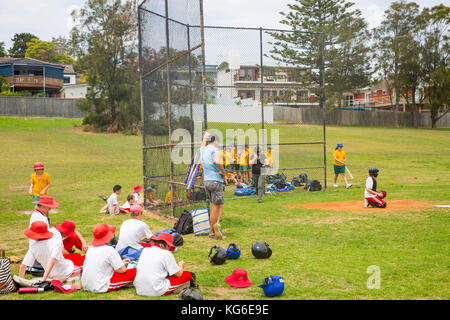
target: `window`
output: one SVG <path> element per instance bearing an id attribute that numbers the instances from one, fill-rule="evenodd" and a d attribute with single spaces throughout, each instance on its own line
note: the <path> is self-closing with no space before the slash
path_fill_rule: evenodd
<path id="1" fill-rule="evenodd" d="M 245 79 L 245 71 L 244 69 L 240 69 L 239 72 L 239 79 L 240 81 L 244 81 Z"/>

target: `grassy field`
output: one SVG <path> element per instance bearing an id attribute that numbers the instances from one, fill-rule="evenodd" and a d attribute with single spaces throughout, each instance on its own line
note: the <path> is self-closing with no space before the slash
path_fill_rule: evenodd
<path id="1" fill-rule="evenodd" d="M 285 277 L 286 289 L 280 299 L 450 299 L 449 285 L 450 247 L 449 243 L 450 209 L 434 207 L 433 204 L 450 204 L 450 130 L 410 129 L 347 127 L 327 127 L 328 191 L 308 193 L 300 188 L 288 193 L 267 196 L 261 205 L 254 198 L 226 201 L 221 225 L 228 239 L 218 242 L 204 237 L 184 236 L 185 243 L 175 255 L 177 260 L 184 259 L 187 269 L 196 273 L 204 299 L 266 299 L 258 286 L 265 277 L 273 274 Z M 103 204 L 97 194 L 110 195 L 113 184 L 121 184 L 124 188 L 119 200 L 122 204 L 134 185 L 142 183 L 142 138 L 133 136 L 94 134 L 82 132 L 79 119 L 21 119 L 0 117 L 0 143 L 3 152 L 0 158 L 0 190 L 0 247 L 6 249 L 7 254 L 23 257 L 27 250 L 28 241 L 22 232 L 28 227 L 29 216 L 26 212 L 32 210 L 31 198 L 27 193 L 33 162 L 42 161 L 53 180 L 49 194 L 62 204 L 56 213 L 50 215 L 52 225 L 67 219 L 75 220 L 79 231 L 90 241 L 93 226 L 101 222 L 119 226 L 128 217 L 100 215 L 98 211 Z M 364 182 L 370 165 L 380 168 L 379 187 L 388 191 L 388 200 L 414 200 L 429 201 L 429 206 L 386 211 L 369 209 L 333 211 L 303 208 L 301 204 L 338 201 L 362 200 Z M 107 294 L 91 294 L 81 290 L 67 295 L 52 293 L 20 296 L 16 293 L 0 296 L 0 299 L 157 299 L 137 296 L 134 287 Z M 339 188 L 333 188 L 331 154 L 337 141 L 343 142 L 354 179 L 352 188 L 346 190 L 341 179 Z M 226 248 L 233 241 L 243 250 L 240 260 L 230 260 L 220 266 L 212 266 L 208 260 L 209 248 L 216 244 Z M 246 269 L 253 286 L 243 289 L 231 289 L 223 279 L 236 268 Z M 251 254 L 251 246 L 254 241 L 267 241 L 274 252 L 268 260 L 255 260 Z M 173 226 L 174 221 L 154 215 L 147 215 L 143 218 L 154 232 Z M 379 266 L 381 273 L 381 289 L 369 289 L 366 282 L 371 275 L 366 272 L 369 266 Z M 302 130 L 306 133 L 321 129 L 313 126 L 280 126 L 282 141 L 288 141 L 294 132 Z M 19 265 L 14 264 L 11 272 L 18 274 Z M 286 157 L 293 161 L 302 155 L 290 155 Z M 160 299 L 179 299 L 176 295 Z"/>

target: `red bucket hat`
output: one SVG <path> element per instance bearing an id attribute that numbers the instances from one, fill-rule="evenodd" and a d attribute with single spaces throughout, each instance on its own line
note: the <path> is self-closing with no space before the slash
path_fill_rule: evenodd
<path id="1" fill-rule="evenodd" d="M 139 185 L 135 185 L 137 186 L 134 186 L 134 191 L 135 193 L 140 191 L 144 188 L 143 187 Z"/>
<path id="2" fill-rule="evenodd" d="M 57 208 L 60 204 L 54 200 L 53 199 L 52 197 L 48 196 L 41 196 L 38 201 L 31 202 L 34 204 L 37 204 L 45 207 L 52 208 Z"/>
<path id="3" fill-rule="evenodd" d="M 153 236 L 149 239 L 152 241 L 155 240 L 160 241 L 164 241 L 169 247 L 171 252 L 172 251 L 177 247 L 173 244 L 173 237 L 171 234 L 164 232 L 160 232 L 157 237 Z"/>
<path id="4" fill-rule="evenodd" d="M 54 226 L 55 228 L 66 236 L 70 238 L 76 238 L 77 236 L 74 231 L 75 231 L 75 224 L 73 221 L 69 220 L 64 220 L 60 225 L 56 225 Z"/>
<path id="5" fill-rule="evenodd" d="M 247 274 L 247 272 L 243 269 L 234 269 L 232 275 L 226 276 L 225 279 L 228 284 L 233 287 L 248 287 L 252 285 L 253 283 L 249 281 Z"/>
<path id="6" fill-rule="evenodd" d="M 46 223 L 42 221 L 36 221 L 31 224 L 30 228 L 24 231 L 25 236 L 33 240 L 44 240 L 49 239 L 53 237 L 53 233 L 49 231 L 48 232 L 48 227 Z"/>
<path id="7" fill-rule="evenodd" d="M 39 162 L 35 162 L 37 163 L 34 163 L 34 170 L 44 169 L 44 167 L 43 163 Z"/>
<path id="8" fill-rule="evenodd" d="M 114 234 L 116 230 L 116 226 L 108 226 L 107 224 L 103 223 L 104 224 L 99 224 L 95 226 L 93 232 L 94 238 L 92 241 L 92 245 L 94 246 L 98 246 L 102 245 L 107 244 L 114 238 Z"/>

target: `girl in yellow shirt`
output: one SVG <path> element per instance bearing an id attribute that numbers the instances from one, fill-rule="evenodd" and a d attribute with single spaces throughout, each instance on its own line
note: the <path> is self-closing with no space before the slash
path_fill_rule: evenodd
<path id="1" fill-rule="evenodd" d="M 36 162 L 34 165 L 34 173 L 30 177 L 31 183 L 29 189 L 29 193 L 33 198 L 33 202 L 38 201 L 41 196 L 48 195 L 48 191 L 51 181 L 50 175 L 44 171 L 44 165 L 40 162 Z"/>
<path id="2" fill-rule="evenodd" d="M 340 174 L 343 178 L 343 179 L 346 184 L 346 188 L 348 188 L 352 186 L 352 184 L 349 184 L 346 178 L 345 173 L 346 168 L 345 170 L 346 155 L 344 151 L 343 150 L 343 145 L 342 143 L 338 143 L 333 154 L 333 158 L 334 160 L 333 165 L 335 174 L 334 181 L 334 187 L 338 187 L 337 183 L 337 179 Z"/>

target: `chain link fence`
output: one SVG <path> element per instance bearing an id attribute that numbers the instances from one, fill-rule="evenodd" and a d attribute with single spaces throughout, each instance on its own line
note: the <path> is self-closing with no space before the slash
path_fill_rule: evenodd
<path id="1" fill-rule="evenodd" d="M 146 0 L 139 7 L 139 44 L 142 102 L 143 136 L 143 167 L 146 207 L 179 217 L 181 211 L 207 204 L 203 190 L 201 168 L 196 167 L 203 130 L 218 134 L 220 143 L 220 150 L 230 184 L 225 189 L 225 199 L 236 198 L 234 191 L 239 182 L 247 183 L 251 176 L 249 158 L 257 146 L 271 161 L 270 174 L 283 173 L 289 182 L 295 177 L 305 172 L 309 179 L 319 180 L 326 189 L 325 124 L 313 126 L 295 125 L 274 120 L 274 109 L 283 106 L 299 108 L 316 103 L 320 109 L 324 100 L 323 81 L 320 68 L 304 65 L 289 57 L 292 50 L 307 50 L 323 41 L 323 34 L 316 34 L 273 29 L 209 26 L 203 26 L 203 9 L 201 0 Z M 298 46 L 286 45 L 286 39 L 298 38 Z"/>

